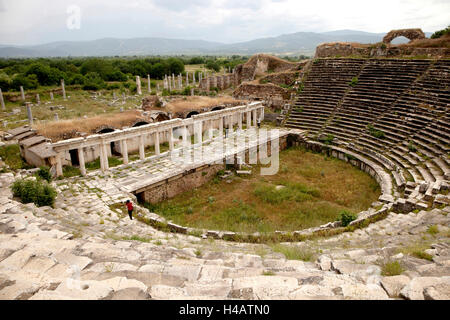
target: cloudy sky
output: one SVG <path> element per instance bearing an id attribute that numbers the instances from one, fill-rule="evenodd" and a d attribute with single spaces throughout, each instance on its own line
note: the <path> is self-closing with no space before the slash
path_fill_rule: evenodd
<path id="1" fill-rule="evenodd" d="M 0 44 L 30 45 L 65 40 L 91 40 L 108 37 L 122 38 L 145 37 L 161 37 L 183 39 L 198 39 L 228 43 L 251 40 L 257 38 L 297 32 L 320 32 L 345 29 L 382 33 L 393 29 L 419 27 L 426 32 L 432 32 L 446 27 L 450 22 L 450 0 L 378 0 L 374 1 L 358 0 L 185 0 L 20 0 L 0 0 Z"/>

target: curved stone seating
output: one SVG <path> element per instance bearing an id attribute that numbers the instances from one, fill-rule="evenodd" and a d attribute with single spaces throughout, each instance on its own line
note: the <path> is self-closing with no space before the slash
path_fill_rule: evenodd
<path id="1" fill-rule="evenodd" d="M 369 59 L 318 59 L 313 63 L 303 84 L 305 89 L 298 95 L 296 103 L 286 123 L 287 127 L 309 130 L 309 138 L 330 134 L 334 136 L 333 144 L 362 156 L 389 173 L 392 187 L 392 194 L 396 197 L 416 198 L 420 201 L 429 201 L 438 193 L 448 188 L 450 173 L 450 118 L 448 114 L 450 102 L 450 60 Z"/>

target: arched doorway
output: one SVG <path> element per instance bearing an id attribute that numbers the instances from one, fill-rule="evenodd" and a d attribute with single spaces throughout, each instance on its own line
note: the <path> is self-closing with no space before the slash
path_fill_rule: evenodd
<path id="1" fill-rule="evenodd" d="M 197 115 L 200 113 L 196 111 L 192 111 L 188 113 L 186 117 L 186 118 L 190 118 L 195 115 Z"/>

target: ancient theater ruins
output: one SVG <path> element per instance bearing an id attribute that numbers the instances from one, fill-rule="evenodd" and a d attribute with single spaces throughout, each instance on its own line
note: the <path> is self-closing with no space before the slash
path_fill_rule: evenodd
<path id="1" fill-rule="evenodd" d="M 164 75 L 160 82 L 152 83 L 153 76 L 136 77 L 136 94 L 94 93 L 86 99 L 106 110 L 94 116 L 77 115 L 70 119 L 41 120 L 43 105 L 61 117 L 68 113 L 75 94 L 64 87 L 64 99 L 59 88 L 48 102 L 42 92 L 38 107 L 34 97 L 17 94 L 15 104 L 25 104 L 18 112 L 30 112 L 20 123 L 2 133 L 2 148 L 16 149 L 23 166 L 17 169 L 7 163 L 7 153 L 2 153 L 0 180 L 0 299 L 293 299 L 371 299 L 444 300 L 450 299 L 450 112 L 450 59 L 449 38 L 428 39 L 420 28 L 390 31 L 379 44 L 337 42 L 318 45 L 314 58 L 292 62 L 266 54 L 256 54 L 242 64 L 219 72 L 191 71 Z M 18 183 L 31 184 L 36 181 L 55 190 L 54 203 L 25 201 Z M 129 220 L 124 201 L 133 201 L 135 220 Z M 391 41 L 402 35 L 411 42 L 397 45 Z M 61 106 L 51 102 L 60 96 Z"/>

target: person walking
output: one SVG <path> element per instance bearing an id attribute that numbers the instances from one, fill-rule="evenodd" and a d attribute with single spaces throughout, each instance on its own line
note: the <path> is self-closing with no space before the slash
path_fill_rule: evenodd
<path id="1" fill-rule="evenodd" d="M 134 209 L 133 206 L 132 202 L 129 200 L 126 201 L 126 206 L 128 210 L 128 215 L 129 213 L 130 220 L 133 220 L 132 216 L 133 210 Z"/>

